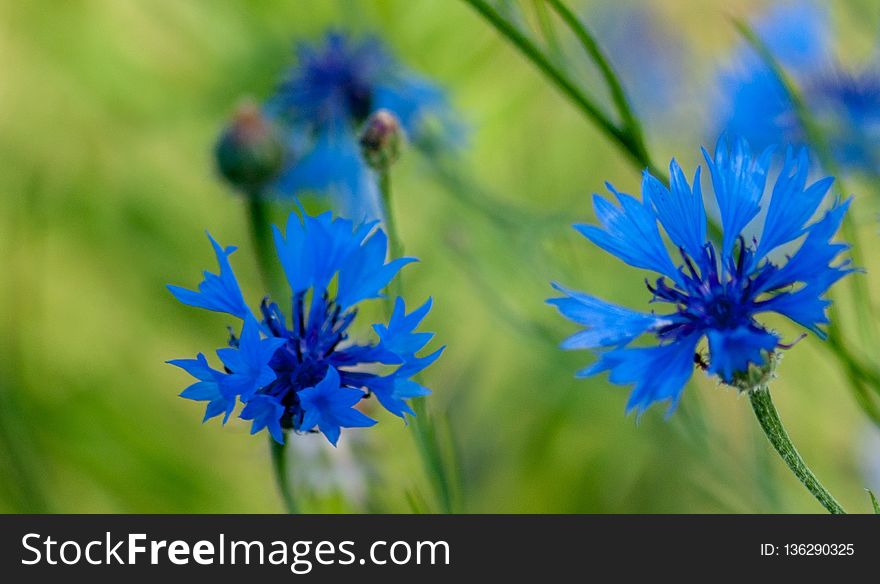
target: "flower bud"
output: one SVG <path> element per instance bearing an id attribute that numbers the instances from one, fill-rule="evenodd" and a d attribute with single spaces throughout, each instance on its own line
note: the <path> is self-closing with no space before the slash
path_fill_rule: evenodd
<path id="1" fill-rule="evenodd" d="M 403 132 L 397 117 L 390 110 L 380 109 L 369 116 L 365 123 L 360 138 L 360 143 L 364 158 L 368 165 L 376 170 L 386 170 L 399 158 L 403 136 Z"/>
<path id="2" fill-rule="evenodd" d="M 223 177 L 237 188 L 247 192 L 255 192 L 260 190 L 280 173 L 284 162 L 285 154 L 284 143 L 272 122 L 265 117 L 257 104 L 249 100 L 239 105 L 229 126 L 224 130 L 217 143 L 215 153 L 219 170 Z"/>

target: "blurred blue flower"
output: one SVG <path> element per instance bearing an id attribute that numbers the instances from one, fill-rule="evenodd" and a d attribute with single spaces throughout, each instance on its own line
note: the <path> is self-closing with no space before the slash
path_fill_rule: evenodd
<path id="1" fill-rule="evenodd" d="M 663 15 L 658 13 L 657 7 L 641 2 L 622 3 L 618 0 L 605 0 L 595 7 L 591 4 L 591 13 L 585 17 L 619 76 L 636 113 L 644 117 L 644 122 L 650 125 L 660 120 L 669 119 L 670 110 L 687 102 L 685 72 L 686 68 L 686 54 L 679 35 L 671 34 L 664 28 Z"/>
<path id="2" fill-rule="evenodd" d="M 287 126 L 292 162 L 277 181 L 276 190 L 285 194 L 297 195 L 307 191 L 332 195 L 337 211 L 345 216 L 358 218 L 379 219 L 383 216 L 376 181 L 361 156 L 357 140 L 359 127 L 371 113 L 380 109 L 388 110 L 397 116 L 411 144 L 426 152 L 452 147 L 460 141 L 461 131 L 455 122 L 444 93 L 439 87 L 409 71 L 396 61 L 379 38 L 354 39 L 344 34 L 334 32 L 326 35 L 322 46 L 299 45 L 298 62 L 267 105 L 267 111 Z"/>
<path id="3" fill-rule="evenodd" d="M 825 133 L 830 137 L 830 146 L 836 161 L 846 168 L 851 168 L 874 174 L 880 173 L 880 71 L 863 71 L 857 75 L 838 69 L 812 80 L 808 90 L 810 104 L 824 128 Z"/>
<path id="4" fill-rule="evenodd" d="M 846 168 L 876 173 L 878 169 L 878 123 L 880 119 L 880 81 L 876 72 L 867 71 L 857 74 L 848 71 L 832 57 L 831 33 L 827 7 L 812 1 L 803 1 L 775 5 L 754 24 L 756 34 L 799 86 L 807 106 L 827 136 L 837 163 Z M 776 143 L 805 144 L 806 136 L 793 104 L 780 80 L 752 48 L 743 42 L 735 52 L 733 59 L 735 66 L 719 75 L 724 108 L 716 118 L 721 121 L 717 132 L 745 136 L 754 147 L 763 148 Z"/>
<path id="5" fill-rule="evenodd" d="M 362 399 L 374 394 L 382 405 L 396 416 L 415 415 L 406 400 L 431 393 L 411 378 L 439 358 L 442 348 L 421 358 L 416 356 L 434 336 L 430 333 L 415 331 L 430 309 L 431 300 L 407 315 L 403 299 L 398 298 L 389 322 L 373 325 L 378 341 L 361 344 L 350 341 L 348 332 L 362 301 L 382 297 L 381 292 L 412 258 L 399 258 L 386 263 L 387 237 L 374 223 L 356 225 L 327 213 L 315 217 L 291 214 L 285 234 L 274 227 L 277 254 L 292 291 L 292 309 L 289 322 L 278 305 L 266 298 L 261 305 L 259 322 L 246 303 L 228 260 L 235 247 L 223 248 L 209 234 L 220 268 L 219 275 L 206 272 L 197 292 L 169 285 L 170 292 L 183 304 L 225 313 L 243 320 L 241 335 L 216 352 L 225 369 L 213 370 L 202 353 L 197 358 L 169 361 L 199 380 L 182 392 L 181 397 L 208 402 L 205 420 L 223 414 L 225 424 L 239 401 L 245 405 L 239 417 L 252 421 L 252 434 L 265 428 L 279 443 L 284 441 L 284 431 L 308 432 L 317 428 L 335 446 L 342 428 L 371 426 L 376 422 L 353 408 Z"/>
<path id="6" fill-rule="evenodd" d="M 565 317 L 587 328 L 563 342 L 563 349 L 596 349 L 600 360 L 577 374 L 581 378 L 609 370 L 612 383 L 635 386 L 626 409 L 641 412 L 657 401 L 668 400 L 675 407 L 697 361 L 726 384 L 737 385 L 750 366 L 764 367 L 770 354 L 783 347 L 779 335 L 755 320 L 758 313 L 780 313 L 824 338 L 821 326 L 827 324 L 825 293 L 833 283 L 854 270 L 847 260 L 831 265 L 848 246 L 831 242 L 850 203 L 838 201 L 811 223 L 833 180 L 828 177 L 807 185 L 808 161 L 807 151 L 787 151 L 781 172 L 773 185 L 760 237 L 749 241 L 742 233 L 760 212 L 773 151 L 754 156 L 741 138 L 730 145 L 722 138 L 713 156 L 703 150 L 724 229 L 721 244 L 709 240 L 698 167 L 691 185 L 675 160 L 670 164 L 671 189 L 647 172 L 643 176 L 641 201 L 608 185 L 620 207 L 595 194 L 594 207 L 601 226 L 575 225 L 576 229 L 598 246 L 634 267 L 655 271 L 661 275 L 654 283 L 646 282 L 654 303 L 668 303 L 673 312 L 662 314 L 638 312 L 553 284 L 565 296 L 549 300 Z M 648 347 L 627 346 L 641 335 L 652 335 L 659 344 Z M 673 261 L 658 227 L 658 220 L 682 260 Z M 777 260 L 778 253 L 802 238 L 801 246 L 783 262 Z M 708 354 L 698 352 L 705 337 Z"/>

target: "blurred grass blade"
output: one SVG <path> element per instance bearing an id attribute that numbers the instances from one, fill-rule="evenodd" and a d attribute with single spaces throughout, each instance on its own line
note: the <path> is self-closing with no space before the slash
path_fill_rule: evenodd
<path id="1" fill-rule="evenodd" d="M 866 489 L 867 492 L 870 498 L 874 514 L 880 514 L 880 503 L 874 494 L 871 489 Z"/>
<path id="2" fill-rule="evenodd" d="M 572 101 L 587 118 L 591 121 L 609 138 L 618 144 L 629 159 L 642 169 L 646 167 L 653 173 L 659 172 L 645 156 L 630 133 L 621 129 L 561 70 L 531 39 L 505 18 L 486 0 L 463 0 L 470 5 L 542 72 L 562 93 Z M 655 176 L 666 176 L 662 173 Z"/>
<path id="3" fill-rule="evenodd" d="M 7 394 L 9 387 L 0 387 L 0 403 L 0 463 L 3 470 L 1 478 L 7 485 L 9 493 L 14 495 L 16 512 L 29 513 L 45 513 L 50 511 L 41 482 L 44 472 L 34 454 L 24 441 L 29 438 L 22 424 L 13 418 L 18 414 L 15 408 L 11 407 Z"/>
<path id="4" fill-rule="evenodd" d="M 868 493 L 871 500 L 873 510 L 875 514 L 880 514 L 880 503 L 874 494 L 870 489 L 865 489 Z"/>
<path id="5" fill-rule="evenodd" d="M 546 5 L 546 0 L 531 0 L 532 7 L 538 23 L 538 26 L 547 44 L 548 50 L 552 58 L 557 60 L 561 59 L 563 55 L 556 31 Z"/>
<path id="6" fill-rule="evenodd" d="M 412 402 L 412 407 L 416 414 L 411 420 L 416 438 L 417 447 L 424 462 L 431 481 L 435 488 L 437 498 L 443 513 L 449 514 L 456 512 L 456 490 L 453 482 L 455 473 L 446 471 L 455 467 L 456 463 L 445 456 L 440 444 L 440 438 L 437 431 L 438 424 L 427 408 L 426 398 L 414 398 Z"/>
<path id="7" fill-rule="evenodd" d="M 412 488 L 403 492 L 411 512 L 414 514 L 427 514 L 431 512 L 428 504 L 427 504 L 423 495 L 417 488 Z"/>
<path id="8" fill-rule="evenodd" d="M 668 174 L 653 163 L 644 140 L 642 126 L 632 109 L 617 75 L 593 38 L 572 12 L 563 3 L 548 0 L 575 33 L 600 70 L 624 122 L 624 128 L 619 127 L 567 76 L 565 72 L 546 55 L 516 26 L 506 19 L 485 0 L 464 0 L 476 10 L 506 38 L 576 105 L 589 121 L 595 123 L 602 132 L 619 146 L 639 172 L 646 170 L 663 182 L 669 184 Z M 721 230 L 716 221 L 710 219 L 708 224 L 710 237 L 720 240 Z"/>
<path id="9" fill-rule="evenodd" d="M 505 200 L 481 184 L 464 169 L 463 161 L 440 156 L 424 160 L 427 171 L 431 173 L 436 181 L 453 197 L 501 230 L 515 230 L 521 233 L 526 229 L 534 230 L 536 237 L 557 230 L 558 226 L 569 222 L 569 215 L 560 213 L 555 214 L 543 213 Z"/>
<path id="10" fill-rule="evenodd" d="M 545 0 L 573 33 L 599 70 L 605 82 L 625 128 L 631 136 L 642 160 L 646 161 L 648 168 L 652 166 L 650 156 L 645 145 L 642 126 L 634 112 L 619 77 L 592 34 L 587 29 L 580 20 L 568 7 L 562 0 Z"/>

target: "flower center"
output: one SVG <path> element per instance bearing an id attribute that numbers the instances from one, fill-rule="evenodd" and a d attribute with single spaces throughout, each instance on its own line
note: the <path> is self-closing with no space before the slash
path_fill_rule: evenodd
<path id="1" fill-rule="evenodd" d="M 738 302 L 728 296 L 725 290 L 718 295 L 712 297 L 705 306 L 706 316 L 708 316 L 708 322 L 712 328 L 734 328 L 742 323 L 744 315 L 747 319 L 748 317 L 740 302 Z"/>
<path id="2" fill-rule="evenodd" d="M 312 301 L 307 317 L 305 305 L 305 292 L 297 292 L 293 300 L 293 318 L 289 328 L 276 304 L 264 300 L 261 307 L 265 321 L 273 335 L 288 341 L 276 351 L 269 364 L 277 378 L 263 391 L 278 398 L 286 409 L 281 421 L 283 428 L 298 429 L 303 414 L 297 394 L 300 390 L 316 386 L 324 377 L 330 364 L 328 360 L 341 342 L 347 338 L 346 330 L 354 318 L 355 310 L 342 314 L 338 306 L 325 295 Z"/>

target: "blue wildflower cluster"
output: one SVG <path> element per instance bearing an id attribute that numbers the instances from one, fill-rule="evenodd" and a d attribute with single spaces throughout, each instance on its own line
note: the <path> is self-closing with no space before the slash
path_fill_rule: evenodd
<path id="1" fill-rule="evenodd" d="M 850 202 L 836 202 L 812 222 L 833 180 L 827 177 L 807 185 L 809 163 L 806 151 L 787 152 L 780 174 L 773 185 L 759 238 L 747 238 L 744 231 L 759 215 L 772 158 L 772 149 L 755 156 L 742 138 L 729 143 L 722 138 L 713 156 L 704 150 L 723 230 L 722 240 L 716 243 L 707 236 L 707 222 L 698 167 L 691 185 L 675 160 L 670 164 L 671 182 L 669 188 L 648 172 L 644 172 L 641 201 L 608 185 L 620 206 L 596 195 L 593 204 L 601 226 L 575 225 L 576 229 L 592 242 L 632 266 L 661 274 L 655 282 L 646 282 L 654 303 L 665 303 L 672 310 L 667 314 L 638 312 L 553 284 L 565 296 L 549 300 L 565 317 L 587 328 L 564 341 L 563 348 L 597 350 L 600 360 L 578 373 L 581 378 L 609 370 L 611 383 L 634 386 L 626 411 L 643 411 L 656 401 L 669 400 L 674 408 L 697 363 L 732 386 L 752 367 L 765 368 L 776 349 L 785 348 L 779 335 L 756 320 L 757 315 L 774 311 L 823 337 L 829 302 L 823 297 L 833 283 L 854 270 L 847 260 L 833 263 L 848 245 L 832 242 Z M 681 259 L 673 261 L 659 229 L 658 220 Z M 631 347 L 630 343 L 644 335 L 653 336 L 658 345 Z M 789 256 L 779 257 L 801 239 L 800 247 Z M 700 351 L 703 339 L 707 341 L 708 354 Z"/>
<path id="2" fill-rule="evenodd" d="M 852 71 L 837 63 L 832 56 L 831 32 L 826 9 L 812 0 L 776 5 L 754 24 L 755 32 L 800 87 L 806 104 L 827 135 L 836 162 L 845 168 L 875 174 L 880 166 L 880 150 L 877 146 L 880 135 L 880 71 L 869 67 L 859 71 Z M 721 92 L 727 99 L 722 101 L 724 109 L 718 117 L 721 123 L 720 131 L 745 136 L 754 147 L 764 147 L 780 142 L 798 145 L 806 144 L 807 136 L 790 97 L 778 77 L 751 47 L 740 46 L 733 60 L 737 65 L 721 74 Z"/>
<path id="3" fill-rule="evenodd" d="M 290 194 L 307 192 L 330 193 L 339 212 L 345 216 L 378 219 L 383 216 L 375 179 L 361 154 L 357 136 L 360 127 L 371 113 L 383 109 L 395 114 L 408 138 L 415 147 L 428 152 L 453 145 L 460 133 L 452 117 L 445 94 L 439 87 L 407 70 L 396 61 L 379 39 L 372 37 L 356 40 L 339 33 L 329 33 L 320 46 L 299 45 L 298 61 L 267 105 L 267 111 L 286 126 L 291 156 L 276 185 L 277 191 Z"/>
<path id="4" fill-rule="evenodd" d="M 203 353 L 196 358 L 169 361 L 199 380 L 182 392 L 181 397 L 207 402 L 205 420 L 221 415 L 225 424 L 240 401 L 244 406 L 239 417 L 252 421 L 252 434 L 265 428 L 277 442 L 283 443 L 286 429 L 301 433 L 318 429 L 335 446 L 343 428 L 372 426 L 376 422 L 354 408 L 362 399 L 374 395 L 386 410 L 397 416 L 415 415 L 406 400 L 431 393 L 412 378 L 438 358 L 443 348 L 422 357 L 417 356 L 434 334 L 415 330 L 431 308 L 431 300 L 407 314 L 404 301 L 398 297 L 388 323 L 373 324 L 378 341 L 359 344 L 348 339 L 360 302 L 381 297 L 382 290 L 412 258 L 398 258 L 386 263 L 387 237 L 374 223 L 358 224 L 325 213 L 317 217 L 290 215 L 285 234 L 274 228 L 277 255 L 293 294 L 289 320 L 276 303 L 267 298 L 261 302 L 259 319 L 248 307 L 228 259 L 236 247 L 223 247 L 209 235 L 220 268 L 218 274 L 206 273 L 197 291 L 169 285 L 171 293 L 183 304 L 231 315 L 242 321 L 241 334 L 216 353 L 225 369 L 212 369 Z"/>

